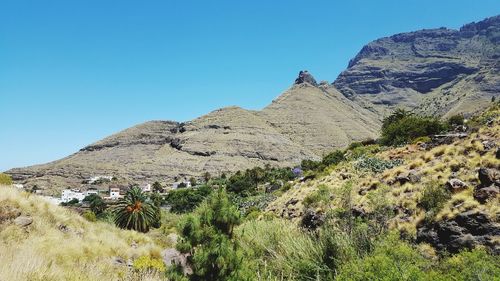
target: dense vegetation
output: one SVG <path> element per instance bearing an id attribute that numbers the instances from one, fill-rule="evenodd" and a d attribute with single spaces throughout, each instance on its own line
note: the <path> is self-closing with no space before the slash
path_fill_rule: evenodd
<path id="1" fill-rule="evenodd" d="M 383 122 L 381 134 L 381 143 L 385 145 L 399 145 L 411 142 L 411 141 L 420 137 L 431 136 L 429 135 L 437 134 L 447 129 L 446 123 L 444 123 L 435 117 L 429 117 L 419 116 L 402 109 L 399 109 L 384 119 Z"/>

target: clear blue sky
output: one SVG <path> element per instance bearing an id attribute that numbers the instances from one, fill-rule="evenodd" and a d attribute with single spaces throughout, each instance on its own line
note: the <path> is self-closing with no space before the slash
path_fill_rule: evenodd
<path id="1" fill-rule="evenodd" d="M 445 26 L 453 28 L 500 13 L 500 0 L 470 1 L 449 0 L 337 1 L 276 0 L 228 1 L 138 1 L 74 0 L 49 1 L 0 0 L 0 116 L 2 123 L 0 139 L 0 170 L 55 160 L 74 152 L 86 145 L 127 127 L 152 119 L 185 121 L 223 106 L 237 105 L 250 109 L 260 109 L 291 85 L 299 70 L 307 69 L 319 80 L 333 81 L 363 45 L 377 38 L 407 31 Z"/>

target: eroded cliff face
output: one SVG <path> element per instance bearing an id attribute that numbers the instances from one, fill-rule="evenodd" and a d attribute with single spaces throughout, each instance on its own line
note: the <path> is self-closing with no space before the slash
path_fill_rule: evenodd
<path id="1" fill-rule="evenodd" d="M 429 114 L 447 115 L 462 112 L 474 112 L 484 109 L 492 97 L 500 95 L 500 15 L 476 23 L 467 24 L 459 30 L 452 30 L 444 28 L 424 30 L 399 34 L 376 40 L 363 47 L 356 57 L 350 61 L 347 69 L 338 76 L 333 85 L 348 98 L 382 116 L 397 107 L 405 107 Z"/>

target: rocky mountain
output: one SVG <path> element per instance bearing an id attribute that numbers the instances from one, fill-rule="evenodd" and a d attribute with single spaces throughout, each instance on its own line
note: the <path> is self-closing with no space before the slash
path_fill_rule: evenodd
<path id="1" fill-rule="evenodd" d="M 51 163 L 6 171 L 19 183 L 58 190 L 66 186 L 78 187 L 83 186 L 82 181 L 93 176 L 104 175 L 118 177 L 122 183 L 150 183 L 154 181 L 170 183 L 179 178 L 199 177 L 204 173 L 219 174 L 269 164 L 275 166 L 292 166 L 304 159 L 317 159 L 336 148 L 344 148 L 351 142 L 377 137 L 381 119 L 396 107 L 404 107 L 428 114 L 447 116 L 458 113 L 472 113 L 487 107 L 500 93 L 500 15 L 475 23 L 467 24 L 459 30 L 440 28 L 399 34 L 371 42 L 362 49 L 333 83 L 323 82 L 318 83 L 309 72 L 302 70 L 292 86 L 261 111 L 251 111 L 236 107 L 223 108 L 188 122 L 152 121 L 130 128 L 90 145 L 63 159 Z"/>
<path id="2" fill-rule="evenodd" d="M 261 111 L 251 111 L 236 107 L 221 108 L 189 122 L 181 123 L 170 121 L 152 121 L 130 128 L 83 148 L 78 152 L 63 159 L 51 163 L 24 168 L 12 169 L 6 173 L 12 175 L 15 181 L 30 186 L 36 185 L 41 188 L 53 188 L 54 193 L 64 187 L 87 187 L 82 182 L 90 177 L 102 175 L 117 177 L 123 185 L 131 182 L 144 184 L 158 181 L 169 184 L 180 178 L 200 177 L 205 171 L 217 176 L 223 172 L 230 172 L 267 164 L 274 166 L 289 166 L 298 164 L 302 159 L 318 159 L 324 154 L 336 148 L 345 147 L 352 141 L 376 137 L 379 125 L 375 115 L 354 103 L 328 85 L 318 85 L 309 72 L 301 72 L 293 86 Z"/>
<path id="3" fill-rule="evenodd" d="M 402 106 L 429 114 L 448 115 L 464 112 L 475 112 L 485 108 L 493 97 L 499 97 L 500 87 L 500 16 L 495 16 L 476 23 L 470 23 L 457 30 L 444 28 L 423 30 L 414 32 L 398 34 L 376 40 L 363 47 L 361 51 L 350 61 L 347 69 L 334 81 L 333 85 L 348 98 L 382 116 L 396 107 Z"/>

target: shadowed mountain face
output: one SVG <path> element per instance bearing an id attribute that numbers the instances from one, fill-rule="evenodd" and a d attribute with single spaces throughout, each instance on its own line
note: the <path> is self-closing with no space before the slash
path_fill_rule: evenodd
<path id="1" fill-rule="evenodd" d="M 199 177 L 206 172 L 216 175 L 268 164 L 275 166 L 290 166 L 298 164 L 302 159 L 318 159 L 324 154 L 336 148 L 343 148 L 352 141 L 374 138 L 379 127 L 374 114 L 360 107 L 327 85 L 315 86 L 314 79 L 309 73 L 303 72 L 294 85 L 262 111 L 251 111 L 236 107 L 223 108 L 186 123 L 167 121 L 152 121 L 130 128 L 83 148 L 78 152 L 63 159 L 51 163 L 7 171 L 16 181 L 31 186 L 35 184 L 44 189 L 51 188 L 54 193 L 64 187 L 87 187 L 82 181 L 94 176 L 104 175 L 118 177 L 123 184 L 130 183 L 151 183 L 155 181 L 170 183 L 179 178 Z"/>
<path id="2" fill-rule="evenodd" d="M 428 114 L 449 115 L 461 112 L 473 112 L 483 109 L 490 102 L 492 97 L 500 95 L 500 15 L 475 23 L 467 24 L 459 30 L 452 30 L 444 28 L 419 31 L 399 34 L 376 40 L 363 47 L 356 57 L 349 62 L 348 68 L 333 82 L 334 86 L 348 98 L 382 116 L 396 107 L 404 106 Z"/>

